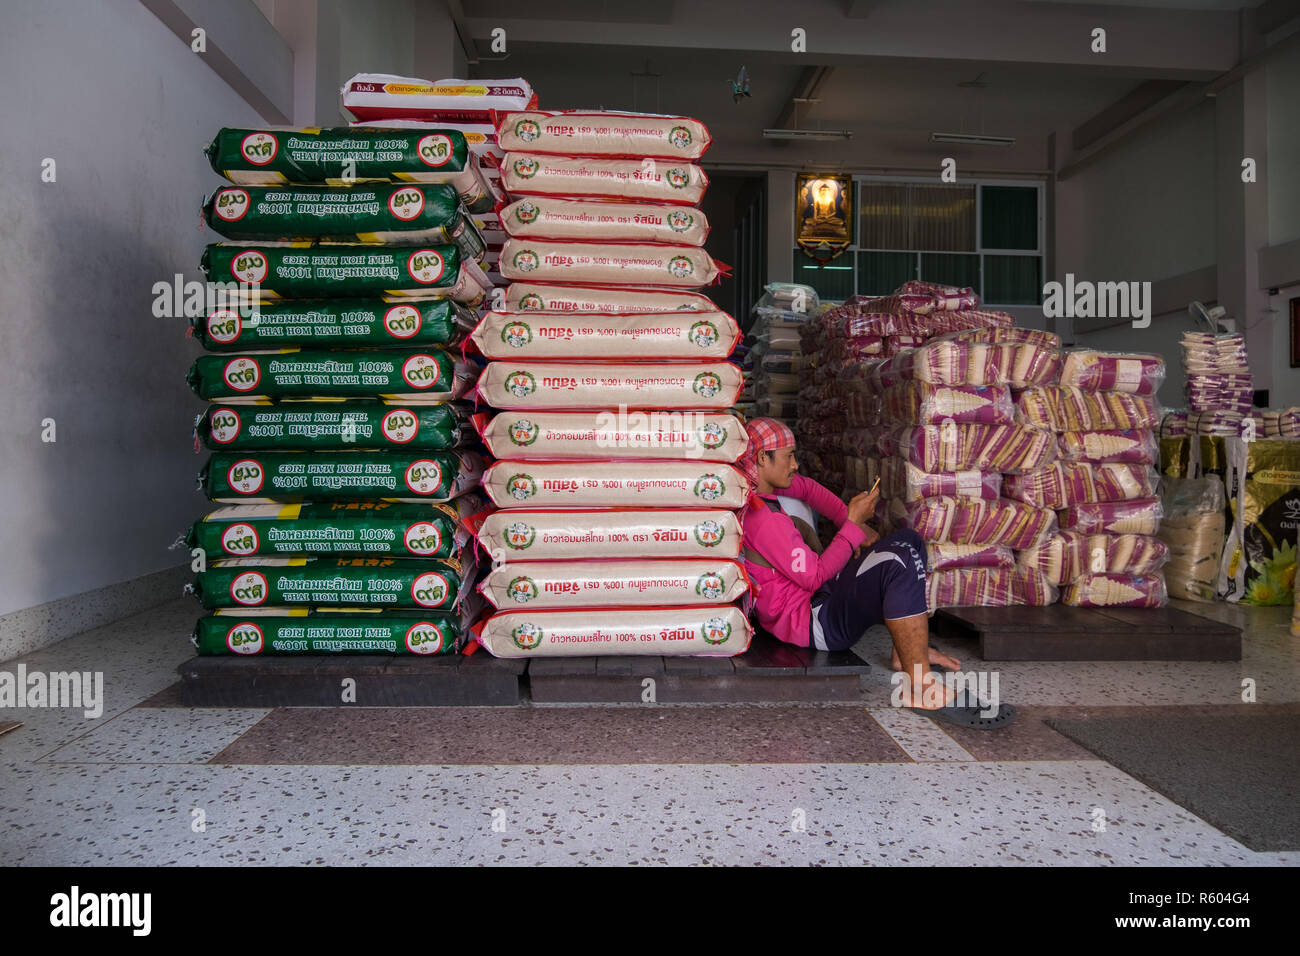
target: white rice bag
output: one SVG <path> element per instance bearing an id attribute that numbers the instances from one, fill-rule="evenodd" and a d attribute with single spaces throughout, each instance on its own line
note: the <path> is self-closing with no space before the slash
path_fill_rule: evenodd
<path id="1" fill-rule="evenodd" d="M 526 313 L 488 311 L 471 335 L 476 346 L 487 358 L 610 359 L 726 359 L 740 342 L 741 333 L 734 319 L 722 311 L 702 312 L 689 311 L 614 313 L 532 312 Z"/>
<path id="2" fill-rule="evenodd" d="M 495 462 L 482 475 L 482 486 L 494 503 L 501 508 L 540 507 L 570 507 L 587 509 L 603 507 L 678 508 L 718 507 L 736 509 L 744 506 L 750 492 L 742 474 L 731 465 L 717 462 L 663 461 L 616 461 L 578 460 L 553 462 L 508 460 Z"/>
<path id="3" fill-rule="evenodd" d="M 692 558 L 665 559 L 538 561 L 509 562 L 496 567 L 484 577 L 478 589 L 494 608 L 514 608 L 527 606 L 531 609 L 634 606 L 677 606 L 695 604 L 726 604 L 741 597 L 751 584 L 741 564 L 735 561 Z"/>

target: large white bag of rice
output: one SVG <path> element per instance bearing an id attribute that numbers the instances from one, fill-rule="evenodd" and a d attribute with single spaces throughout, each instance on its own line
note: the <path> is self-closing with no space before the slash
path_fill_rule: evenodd
<path id="1" fill-rule="evenodd" d="M 734 351 L 742 336 L 734 318 L 719 310 L 710 312 L 689 311 L 613 313 L 534 312 L 526 314 L 489 311 L 471 334 L 474 342 L 485 357 L 497 359 L 529 358 L 550 359 L 725 359 Z"/>
<path id="2" fill-rule="evenodd" d="M 387 74 L 357 73 L 341 89 L 342 105 L 361 121 L 388 119 L 419 119 L 450 122 L 489 122 L 493 111 L 524 110 L 536 105 L 536 96 L 528 82 L 522 78 L 482 80 L 443 79 L 436 82 Z"/>
<path id="3" fill-rule="evenodd" d="M 545 508 L 568 507 L 588 509 L 603 507 L 675 508 L 712 507 L 739 509 L 747 501 L 749 490 L 743 475 L 730 464 L 714 462 L 669 461 L 616 461 L 582 460 L 550 462 L 505 460 L 493 463 L 482 476 L 483 487 L 495 505 L 504 508 L 537 507 Z"/>
<path id="4" fill-rule="evenodd" d="M 494 562 L 511 562 L 522 559 L 556 559 L 704 557 L 736 559 L 740 552 L 740 525 L 735 513 L 721 508 L 699 509 L 648 509 L 616 508 L 584 511 L 569 509 L 527 510 L 500 510 L 469 515 L 464 522 L 467 531 L 475 535 L 480 547 Z"/>
<path id="5" fill-rule="evenodd" d="M 504 150 L 566 155 L 697 160 L 702 156 L 712 141 L 704 123 L 680 116 L 612 111 L 530 111 L 506 113 L 498 118 L 497 137 Z"/>
<path id="6" fill-rule="evenodd" d="M 502 209 L 500 214 L 503 229 L 513 237 L 587 241 L 609 241 L 703 246 L 709 232 L 708 220 L 700 209 L 688 207 L 537 196 L 521 198 Z"/>
<path id="7" fill-rule="evenodd" d="M 616 610 L 514 610 L 499 612 L 474 628 L 477 641 L 495 657 L 517 658 L 630 654 L 656 656 L 671 655 L 732 656 L 745 652 L 752 637 L 752 628 L 742 611 L 734 605 L 717 606 Z"/>
<path id="8" fill-rule="evenodd" d="M 583 284 L 620 284 L 698 288 L 711 284 L 726 268 L 722 267 L 700 247 L 682 245 L 567 242 L 516 238 L 505 241 L 500 255 L 499 270 L 506 279 L 535 278 L 539 280 Z"/>
<path id="9" fill-rule="evenodd" d="M 618 458 L 689 459 L 707 461 L 734 462 L 743 454 L 747 444 L 746 430 L 738 417 L 725 413 L 654 410 L 605 410 L 568 412 L 546 411 L 502 412 L 490 418 L 485 414 L 475 415 L 475 424 L 481 427 L 481 436 L 495 458 L 537 459 Z"/>
<path id="10" fill-rule="evenodd" d="M 618 312 L 717 311 L 717 305 L 704 294 L 680 289 L 628 288 L 623 287 L 558 284 L 528 280 L 512 282 L 504 291 L 501 304 L 492 306 L 502 311 Z"/>
<path id="11" fill-rule="evenodd" d="M 612 363 L 508 362 L 490 361 L 478 381 L 477 391 L 483 401 L 497 409 L 587 409 L 619 406 L 679 409 L 703 408 L 722 409 L 734 405 L 743 383 L 742 371 L 733 363 L 718 361 L 705 363 L 665 362 L 650 364 Z"/>
<path id="12" fill-rule="evenodd" d="M 741 564 L 728 560 L 678 558 L 674 559 L 537 561 L 509 562 L 496 567 L 479 583 L 479 590 L 494 608 L 514 608 L 527 606 L 531 609 L 636 606 L 677 606 L 695 604 L 726 604 L 740 598 L 748 589 L 750 582 Z"/>
<path id="13" fill-rule="evenodd" d="M 698 205 L 708 185 L 708 178 L 701 168 L 688 162 L 622 159 L 608 159 L 507 152 L 501 167 L 503 185 L 512 198 L 527 195 L 543 195 L 637 200 L 693 206 Z"/>

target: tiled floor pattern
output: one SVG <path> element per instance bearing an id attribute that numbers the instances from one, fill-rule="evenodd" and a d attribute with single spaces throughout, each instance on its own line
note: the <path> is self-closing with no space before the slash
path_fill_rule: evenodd
<path id="1" fill-rule="evenodd" d="M 1213 615 L 1248 627 L 1244 658 L 1237 664 L 982 664 L 969 647 L 949 646 L 967 669 L 997 669 L 1002 699 L 1017 703 L 1019 719 L 1000 733 L 965 730 L 889 706 L 888 637 L 872 632 L 856 650 L 874 665 L 858 705 L 623 706 L 619 707 L 232 709 L 179 707 L 173 668 L 190 655 L 184 639 L 195 615 L 190 602 L 177 602 L 74 638 L 22 659 L 29 670 L 102 670 L 105 682 L 104 714 L 93 721 L 79 711 L 38 709 L 3 712 L 24 725 L 0 737 L 0 864 L 590 863 L 1171 864 L 1300 864 L 1300 853 L 1255 853 L 1052 730 L 1042 720 L 1055 715 L 1114 716 L 1148 710 L 1300 711 L 1300 644 L 1287 633 L 1285 609 L 1212 608 Z M 1243 678 L 1253 678 L 1258 704 L 1242 704 Z"/>

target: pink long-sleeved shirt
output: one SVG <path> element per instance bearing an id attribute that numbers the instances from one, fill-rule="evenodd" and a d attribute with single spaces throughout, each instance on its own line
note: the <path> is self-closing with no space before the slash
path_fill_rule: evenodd
<path id="1" fill-rule="evenodd" d="M 783 512 L 773 512 L 761 502 L 751 499 L 743 515 L 744 545 L 773 565 L 769 569 L 746 560 L 745 567 L 753 584 L 754 605 L 759 624 L 781 640 L 799 646 L 809 646 L 811 598 L 821 585 L 843 569 L 857 547 L 868 539 L 859 526 L 848 520 L 846 505 L 828 489 L 809 478 L 796 474 L 790 487 L 761 497 L 774 500 L 777 495 L 797 498 L 838 525 L 838 532 L 820 556 L 806 545 L 790 517 Z"/>

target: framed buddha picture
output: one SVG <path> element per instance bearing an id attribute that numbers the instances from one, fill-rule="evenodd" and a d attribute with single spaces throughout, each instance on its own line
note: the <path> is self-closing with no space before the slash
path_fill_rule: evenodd
<path id="1" fill-rule="evenodd" d="M 796 244 L 811 258 L 820 263 L 828 262 L 842 253 L 852 244 L 854 219 L 853 184 L 851 176 L 807 173 L 799 173 L 796 178 L 795 216 Z"/>

